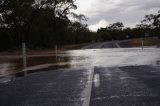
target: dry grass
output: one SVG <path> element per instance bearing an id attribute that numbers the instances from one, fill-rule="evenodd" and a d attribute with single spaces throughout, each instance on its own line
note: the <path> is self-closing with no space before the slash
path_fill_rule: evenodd
<path id="1" fill-rule="evenodd" d="M 159 46 L 160 44 L 160 40 L 159 39 L 151 38 L 145 38 L 147 39 L 143 39 L 144 46 Z M 130 43 L 128 44 L 134 47 L 137 47 L 142 45 L 142 39 L 133 39 L 135 40 L 131 40 L 127 43 Z"/>

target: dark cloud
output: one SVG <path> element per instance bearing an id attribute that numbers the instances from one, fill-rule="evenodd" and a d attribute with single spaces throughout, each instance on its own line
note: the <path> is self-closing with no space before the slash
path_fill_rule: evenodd
<path id="1" fill-rule="evenodd" d="M 107 23 L 111 23 L 119 21 L 123 22 L 125 25 L 126 26 L 134 27 L 137 24 L 143 19 L 144 15 L 152 13 L 153 14 L 157 13 L 160 8 L 160 0 L 90 0 L 89 4 L 85 4 L 89 7 L 84 10 L 82 12 L 80 7 L 78 11 L 84 13 L 89 19 L 87 23 L 90 25 L 99 25 L 100 22 L 105 20 Z M 83 2 L 83 1 L 85 2 L 86 0 L 79 0 L 80 3 L 80 1 Z"/>

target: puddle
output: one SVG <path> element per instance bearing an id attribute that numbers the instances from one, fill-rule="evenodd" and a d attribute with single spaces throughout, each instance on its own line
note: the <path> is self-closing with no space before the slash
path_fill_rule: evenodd
<path id="1" fill-rule="evenodd" d="M 9 73 L 6 71 L 12 70 L 14 67 L 14 65 L 10 63 L 2 63 L 4 64 L 0 64 L 0 75 L 4 75 Z"/>
<path id="2" fill-rule="evenodd" d="M 13 56 L 12 58 L 12 56 L 5 58 L 7 57 L 0 57 L 0 83 L 4 83 L 9 81 L 13 81 L 14 79 L 18 77 L 22 77 L 26 75 L 27 74 L 28 74 L 41 71 L 46 71 L 53 70 L 61 68 L 68 68 L 69 66 L 68 62 L 69 60 L 68 56 L 65 55 L 67 54 L 60 54 L 57 56 L 57 60 L 56 61 L 56 56 L 48 55 L 50 56 L 45 55 L 29 56 L 27 58 L 27 67 L 29 67 L 28 70 L 23 71 L 22 58 L 19 56 L 15 57 Z M 47 68 L 47 64 L 49 64 L 48 66 Z M 33 66 L 38 66 L 36 67 Z"/>
<path id="3" fill-rule="evenodd" d="M 30 67 L 38 65 L 47 64 L 56 64 L 64 62 L 63 63 L 70 61 L 67 59 L 70 59 L 66 56 L 63 56 L 59 55 L 56 61 L 56 56 L 47 56 L 43 55 L 45 56 L 28 56 L 27 59 L 27 67 Z M 11 58 L 4 60 L 3 58 L 3 61 L 0 61 L 0 75 L 8 74 L 11 73 L 15 73 L 23 69 L 22 64 L 22 58 L 20 57 L 16 57 L 18 58 Z M 0 59 L 2 58 L 1 56 Z"/>
<path id="4" fill-rule="evenodd" d="M 6 83 L 12 81 L 13 81 L 17 78 L 26 76 L 33 73 L 45 71 L 50 71 L 62 68 L 67 68 L 71 67 L 67 64 L 59 65 L 58 63 L 57 65 L 53 65 L 45 68 L 34 70 L 20 71 L 15 73 L 11 73 L 7 75 L 1 75 L 0 78 L 0 83 Z"/>

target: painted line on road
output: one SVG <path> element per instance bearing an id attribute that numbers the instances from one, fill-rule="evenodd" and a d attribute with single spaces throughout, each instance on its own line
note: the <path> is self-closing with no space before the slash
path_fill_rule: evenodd
<path id="1" fill-rule="evenodd" d="M 100 88 L 100 75 L 99 74 L 95 74 L 94 77 L 94 87 L 98 88 L 99 86 Z"/>
<path id="2" fill-rule="evenodd" d="M 93 79 L 94 75 L 94 71 L 95 67 L 92 69 L 91 70 L 89 78 L 88 85 L 85 91 L 85 99 L 82 106 L 89 106 L 90 105 L 90 101 L 92 88 Z"/>
<path id="3" fill-rule="evenodd" d="M 114 44 L 118 47 L 116 48 L 121 48 L 119 44 L 117 43 Z"/>

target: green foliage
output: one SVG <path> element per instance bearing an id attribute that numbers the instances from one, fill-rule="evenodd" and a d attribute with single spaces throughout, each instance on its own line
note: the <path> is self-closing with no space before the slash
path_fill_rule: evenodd
<path id="1" fill-rule="evenodd" d="M 116 23 L 110 24 L 108 27 L 99 29 L 98 30 L 97 32 L 99 36 L 101 41 L 112 40 L 116 40 L 125 39 L 125 37 L 123 35 L 123 31 L 122 30 L 124 26 L 122 22 L 118 22 Z"/>
<path id="2" fill-rule="evenodd" d="M 147 28 L 152 28 L 152 29 L 156 28 L 160 28 L 160 11 L 158 11 L 158 14 L 153 14 L 145 15 L 144 19 L 141 21 L 141 25 L 144 26 L 144 29 L 147 25 Z"/>
<path id="3" fill-rule="evenodd" d="M 90 34 L 91 34 L 86 25 L 81 24 L 80 21 L 86 20 L 85 16 L 83 15 L 78 15 L 72 12 L 71 10 L 77 9 L 77 6 L 73 3 L 76 1 L 72 0 L 4 0 L 0 2 L 0 35 L 1 49 L 8 49 L 20 47 L 22 42 L 26 42 L 28 47 L 31 48 L 39 48 L 54 47 L 54 45 L 61 45 L 66 44 L 81 43 L 91 41 L 92 36 L 86 36 Z M 75 22 L 70 21 L 68 17 L 72 17 L 78 20 Z"/>
<path id="4" fill-rule="evenodd" d="M 160 39 L 160 12 L 159 10 L 158 14 L 155 14 L 145 15 L 144 19 L 141 22 L 141 24 L 136 25 L 136 28 L 124 28 L 123 23 L 121 22 L 119 22 L 111 24 L 105 28 L 102 28 L 98 29 L 97 34 L 98 34 L 96 38 L 97 39 L 101 41 L 114 40 L 120 40 L 134 38 L 138 38 L 145 37 L 145 33 L 148 32 L 150 36 L 150 37 L 155 36 L 159 37 Z"/>

